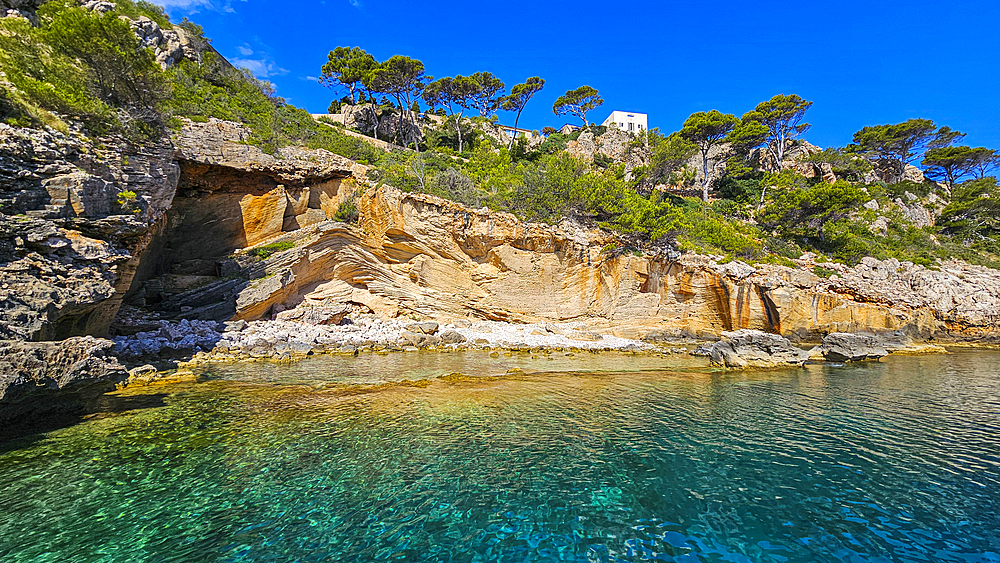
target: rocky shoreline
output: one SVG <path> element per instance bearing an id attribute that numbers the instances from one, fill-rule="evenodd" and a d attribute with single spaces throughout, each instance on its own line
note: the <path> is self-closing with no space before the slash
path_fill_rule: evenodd
<path id="1" fill-rule="evenodd" d="M 354 354 L 360 351 L 383 351 L 481 349 L 511 350 L 550 349 L 641 352 L 657 350 L 651 343 L 596 333 L 582 328 L 583 323 L 550 323 L 516 324 L 497 321 L 457 321 L 444 323 L 398 319 L 381 319 L 373 315 L 363 315 L 335 325 L 327 325 L 281 320 L 218 323 L 211 321 L 159 321 L 158 329 L 113 338 L 115 354 L 131 365 L 146 363 L 165 365 L 182 360 L 197 362 L 208 361 L 270 360 L 281 361 L 324 353 Z"/>
<path id="2" fill-rule="evenodd" d="M 514 351 L 534 354 L 604 352 L 657 355 L 681 354 L 706 357 L 708 365 L 728 369 L 768 369 L 800 367 L 808 363 L 877 360 L 891 353 L 946 353 L 940 345 L 915 342 L 901 332 L 882 334 L 831 333 L 817 346 L 802 349 L 781 335 L 748 329 L 722 332 L 719 339 L 698 344 L 689 339 L 643 341 L 594 332 L 585 321 L 532 323 L 474 320 L 441 321 L 381 318 L 374 314 L 333 315 L 312 312 L 303 318 L 337 320 L 336 324 L 314 324 L 297 320 L 219 321 L 141 321 L 131 334 L 117 336 L 112 340 L 83 337 L 57 342 L 0 341 L 0 424 L 11 426 L 58 416 L 91 413 L 102 394 L 115 389 L 196 379 L 190 368 L 213 362 L 290 362 L 321 354 L 356 356 L 362 353 L 388 354 L 420 351 L 449 352 L 471 350 L 487 351 L 494 358 Z"/>
<path id="3" fill-rule="evenodd" d="M 695 342 L 688 339 L 646 341 L 623 338 L 588 330 L 585 322 L 516 324 L 499 321 L 416 321 L 408 319 L 383 319 L 371 314 L 342 319 L 338 324 L 315 324 L 286 320 L 213 322 L 209 321 L 158 321 L 159 328 L 114 338 L 114 355 L 133 368 L 130 373 L 145 373 L 211 362 L 266 361 L 280 362 L 293 361 L 320 354 L 356 355 L 362 352 L 386 353 L 425 350 L 443 352 L 469 350 L 539 352 L 563 351 L 668 354 L 686 353 L 709 357 L 711 365 L 735 369 L 772 368 L 804 365 L 807 361 L 850 362 L 877 360 L 891 353 L 917 354 L 947 352 L 941 345 L 914 342 L 902 332 L 884 334 L 830 333 L 818 345 L 799 347 L 780 335 L 749 329 L 723 332 L 718 340 Z"/>

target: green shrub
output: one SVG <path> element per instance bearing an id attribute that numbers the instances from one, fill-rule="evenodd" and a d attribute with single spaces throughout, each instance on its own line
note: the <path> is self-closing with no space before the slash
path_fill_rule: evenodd
<path id="1" fill-rule="evenodd" d="M 39 8 L 40 26 L 34 27 L 18 17 L 0 20 L 0 67 L 14 91 L 5 92 L 6 99 L 17 104 L 23 121 L 42 122 L 52 118 L 43 112 L 55 112 L 83 122 L 95 133 L 121 133 L 139 141 L 160 134 L 162 122 L 161 103 L 169 94 L 169 88 L 151 50 L 141 47 L 129 24 L 121 19 L 118 10 L 99 15 L 69 2 L 52 1 Z"/>
<path id="2" fill-rule="evenodd" d="M 806 188 L 795 186 L 790 189 L 780 186 L 770 191 L 770 201 L 758 214 L 757 219 L 762 225 L 788 233 L 803 236 L 806 230 L 815 229 L 817 225 L 845 216 L 870 199 L 870 195 L 866 193 L 859 187 L 842 181 L 831 184 L 821 182 Z"/>
<path id="3" fill-rule="evenodd" d="M 359 217 L 359 214 L 353 197 L 344 201 L 339 205 L 334 217 L 334 220 L 345 223 L 353 223 L 357 221 Z"/>
<path id="4" fill-rule="evenodd" d="M 939 221 L 943 233 L 953 236 L 967 245 L 994 253 L 1000 252 L 999 238 L 1000 234 L 1000 187 L 993 176 L 980 179 L 967 181 L 954 188 L 951 201 L 942 211 Z"/>
<path id="5" fill-rule="evenodd" d="M 884 191 L 890 199 L 901 198 L 905 199 L 905 193 L 908 192 L 920 198 L 926 197 L 930 192 L 933 186 L 931 183 L 920 183 L 909 181 L 904 181 L 894 184 L 886 184 L 882 187 Z"/>
<path id="6" fill-rule="evenodd" d="M 677 241 L 682 250 L 694 250 L 700 252 L 733 255 L 745 259 L 759 258 L 764 255 L 763 237 L 757 228 L 738 219 L 731 218 L 720 214 L 697 199 L 685 198 L 684 204 L 678 208 L 680 214 Z"/>
<path id="7" fill-rule="evenodd" d="M 204 120 L 211 117 L 244 123 L 252 133 L 251 142 L 268 152 L 274 152 L 280 144 L 278 137 L 277 109 L 284 101 L 274 96 L 273 89 L 263 82 L 255 80 L 252 76 L 230 68 L 211 52 L 204 54 L 202 64 L 185 59 L 170 69 L 169 74 L 174 94 L 165 105 L 172 115 L 187 117 L 193 120 Z"/>
<path id="8" fill-rule="evenodd" d="M 719 181 L 718 186 L 718 191 L 719 197 L 735 201 L 740 203 L 757 205 L 760 199 L 762 190 L 762 174 L 755 174 L 748 177 L 736 178 L 728 176 Z"/>
<path id="9" fill-rule="evenodd" d="M 196 122 L 214 118 L 239 122 L 247 126 L 252 133 L 250 141 L 266 152 L 274 153 L 283 146 L 298 145 L 314 149 L 323 149 L 365 164 L 374 163 L 381 157 L 382 151 L 361 139 L 347 135 L 334 126 L 318 122 L 305 110 L 286 104 L 282 98 L 276 96 L 270 83 L 256 79 L 250 72 L 231 69 L 210 53 L 206 53 L 201 64 L 186 60 L 173 67 L 169 73 L 174 86 L 174 95 L 166 104 L 173 115 L 186 117 Z"/>
<path id="10" fill-rule="evenodd" d="M 276 253 L 288 250 L 295 247 L 295 243 L 290 241 L 281 241 L 257 247 L 247 251 L 247 255 L 263 260 Z"/>

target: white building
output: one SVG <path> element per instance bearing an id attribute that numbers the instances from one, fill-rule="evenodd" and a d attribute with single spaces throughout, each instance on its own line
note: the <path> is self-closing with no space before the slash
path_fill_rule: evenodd
<path id="1" fill-rule="evenodd" d="M 499 125 L 499 128 L 509 137 L 524 137 L 529 139 L 534 137 L 533 131 L 526 129 L 503 125 Z"/>
<path id="2" fill-rule="evenodd" d="M 604 127 L 616 127 L 621 130 L 634 133 L 642 132 L 648 130 L 647 119 L 647 114 L 634 112 L 614 111 L 609 116 L 602 124 Z"/>

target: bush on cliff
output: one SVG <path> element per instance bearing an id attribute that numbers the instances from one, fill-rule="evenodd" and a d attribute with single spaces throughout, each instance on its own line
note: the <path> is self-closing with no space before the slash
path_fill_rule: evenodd
<path id="1" fill-rule="evenodd" d="M 169 94 L 169 88 L 151 50 L 142 47 L 127 21 L 121 19 L 116 11 L 101 14 L 87 10 L 69 2 L 51 1 L 39 8 L 40 26 L 35 28 L 21 18 L 0 19 L 0 67 L 12 87 L 5 96 L 19 106 L 19 111 L 33 121 L 56 125 L 60 122 L 52 113 L 60 114 L 83 122 L 96 133 L 119 132 L 139 140 L 159 134 L 161 119 L 160 104 Z"/>
<path id="2" fill-rule="evenodd" d="M 942 211 L 939 222 L 944 233 L 954 237 L 970 248 L 982 250 L 996 254 L 1000 254 L 1000 188 L 994 176 L 964 182 L 954 188 L 951 201 Z"/>
<path id="3" fill-rule="evenodd" d="M 297 145 L 326 150 L 366 164 L 374 162 L 380 157 L 381 151 L 360 139 L 348 136 L 328 124 L 318 123 L 307 111 L 287 104 L 276 93 L 271 83 L 255 78 L 250 71 L 234 69 L 209 52 L 204 54 L 201 64 L 188 60 L 182 61 L 168 71 L 173 87 L 173 95 L 164 105 L 174 115 L 202 121 L 211 117 L 238 122 L 247 126 L 252 133 L 251 142 L 266 152 L 273 153 L 283 146 Z"/>

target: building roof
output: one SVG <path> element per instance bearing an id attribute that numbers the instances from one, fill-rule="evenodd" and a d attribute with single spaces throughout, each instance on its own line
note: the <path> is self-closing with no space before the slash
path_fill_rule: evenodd
<path id="1" fill-rule="evenodd" d="M 498 126 L 501 128 L 514 131 L 521 132 L 531 133 L 533 130 L 529 129 L 519 128 L 516 127 L 499 124 Z"/>

